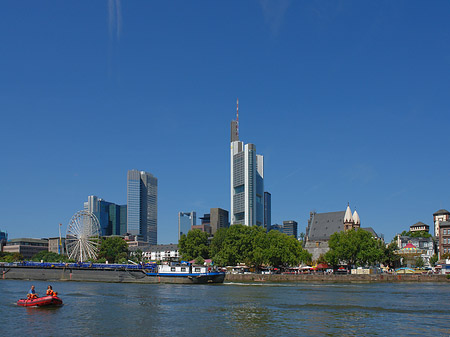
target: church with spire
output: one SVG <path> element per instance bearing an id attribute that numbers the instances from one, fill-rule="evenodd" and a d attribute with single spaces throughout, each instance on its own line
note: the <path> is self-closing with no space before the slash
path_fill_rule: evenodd
<path id="1" fill-rule="evenodd" d="M 361 221 L 359 215 L 356 210 L 352 213 L 349 203 L 345 211 L 332 212 L 322 213 L 310 212 L 310 218 L 306 229 L 305 242 L 305 249 L 313 255 L 313 260 L 316 260 L 321 255 L 326 253 L 329 249 L 328 242 L 332 234 L 342 231 L 355 230 L 360 228 L 370 232 L 374 238 L 378 239 L 379 238 L 376 232 L 370 227 L 361 228 Z"/>
<path id="2" fill-rule="evenodd" d="M 360 219 L 358 214 L 355 208 L 353 215 L 352 214 L 349 204 L 348 204 L 344 217 L 343 223 L 344 225 L 344 230 L 351 230 L 360 228 Z"/>

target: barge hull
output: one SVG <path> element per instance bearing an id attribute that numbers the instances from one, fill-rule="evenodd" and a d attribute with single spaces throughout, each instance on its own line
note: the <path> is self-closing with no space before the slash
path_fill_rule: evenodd
<path id="1" fill-rule="evenodd" d="M 146 275 L 142 270 L 108 269 L 72 268 L 62 268 L 60 267 L 50 268 L 30 267 L 20 266 L 0 266 L 0 270 L 2 279 L 30 280 L 39 281 L 77 281 L 100 282 L 125 283 L 161 283 L 190 284 L 223 283 L 225 276 L 224 274 L 218 275 L 204 275 L 197 277 Z"/>

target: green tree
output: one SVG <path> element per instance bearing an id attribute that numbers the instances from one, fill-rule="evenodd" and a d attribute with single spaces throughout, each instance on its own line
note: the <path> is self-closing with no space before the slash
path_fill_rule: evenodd
<path id="1" fill-rule="evenodd" d="M 430 259 L 429 261 L 431 265 L 431 266 L 435 266 L 436 262 L 437 264 L 438 259 L 438 255 L 436 254 L 434 254 Z"/>
<path id="2" fill-rule="evenodd" d="M 383 252 L 383 257 L 381 262 L 386 266 L 393 269 L 393 268 L 397 268 L 400 266 L 400 262 L 401 258 L 399 255 L 395 254 L 395 251 L 399 249 L 398 248 L 397 244 L 395 241 L 390 243 L 387 247 L 384 247 Z"/>
<path id="3" fill-rule="evenodd" d="M 188 231 L 187 235 L 183 234 L 179 241 L 178 248 L 183 260 L 189 261 L 199 257 L 206 259 L 210 258 L 209 257 L 208 234 L 198 229 Z"/>
<path id="4" fill-rule="evenodd" d="M 382 242 L 373 238 L 370 232 L 360 229 L 356 230 L 337 232 L 331 235 L 329 242 L 330 250 L 326 253 L 325 257 L 328 262 L 334 266 L 337 266 L 340 262 L 350 265 L 364 266 L 369 265 L 373 265 L 382 261 L 384 253 Z"/>
<path id="5" fill-rule="evenodd" d="M 23 261 L 24 259 L 23 255 L 19 253 L 0 252 L 0 261 L 9 263 Z"/>
<path id="6" fill-rule="evenodd" d="M 305 243 L 305 239 L 306 235 L 304 232 L 301 232 L 299 236 L 300 237 L 300 241 L 302 246 L 303 247 Z"/>
<path id="7" fill-rule="evenodd" d="M 195 259 L 195 264 L 199 265 L 203 265 L 205 263 L 205 259 L 204 261 L 203 257 L 200 256 Z"/>
<path id="8" fill-rule="evenodd" d="M 67 256 L 47 251 L 40 251 L 40 252 L 34 255 L 31 259 L 32 261 L 41 262 L 39 261 L 48 262 L 69 262 L 70 260 Z"/>
<path id="9" fill-rule="evenodd" d="M 266 258 L 266 251 L 268 243 L 268 239 L 266 231 L 262 227 L 256 226 L 252 226 L 249 231 L 247 235 L 249 235 L 251 240 L 251 249 L 246 257 L 244 261 L 248 266 L 253 266 L 257 269 L 260 269 L 261 266 L 266 263 L 267 259 Z"/>
<path id="10" fill-rule="evenodd" d="M 296 266 L 300 263 L 310 263 L 311 261 L 312 255 L 302 248 L 301 244 L 295 237 L 286 235 L 274 230 L 273 230 L 268 233 L 268 244 L 266 251 L 267 263 L 273 266 L 281 267 Z"/>
<path id="11" fill-rule="evenodd" d="M 100 259 L 104 258 L 110 263 L 126 263 L 128 255 L 128 246 L 125 240 L 120 237 L 110 237 L 101 241 L 98 257 Z"/>
<path id="12" fill-rule="evenodd" d="M 226 237 L 228 228 L 221 228 L 215 233 L 210 245 L 210 257 L 214 259 L 216 256 L 223 248 L 224 241 Z"/>
<path id="13" fill-rule="evenodd" d="M 401 236 L 414 237 L 419 237 L 428 238 L 433 236 L 425 231 L 418 231 L 414 232 L 408 231 L 403 231 L 401 234 Z"/>
<path id="14" fill-rule="evenodd" d="M 419 258 L 418 256 L 415 260 L 415 267 L 418 268 L 423 268 L 425 265 L 423 258 L 419 256 Z"/>
<path id="15" fill-rule="evenodd" d="M 232 225 L 227 231 L 222 243 L 222 248 L 216 255 L 214 261 L 220 265 L 236 265 L 239 263 L 245 263 L 251 261 L 254 257 L 251 256 L 254 245 L 251 235 L 253 227 L 238 224 L 236 225 Z"/>
<path id="16" fill-rule="evenodd" d="M 256 226 L 233 225 L 228 229 L 221 232 L 218 238 L 214 238 L 211 244 L 211 254 L 215 263 L 221 265 L 236 265 L 240 263 L 244 263 L 249 266 L 253 266 L 257 269 L 266 264 L 279 267 L 297 265 L 301 262 L 307 263 L 311 261 L 311 254 L 302 248 L 301 243 L 295 238 L 281 233 L 277 231 L 271 231 L 267 234 L 262 227 Z"/>

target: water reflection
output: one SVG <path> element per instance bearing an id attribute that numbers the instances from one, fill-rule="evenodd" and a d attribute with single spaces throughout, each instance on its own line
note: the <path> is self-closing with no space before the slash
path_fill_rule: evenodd
<path id="1" fill-rule="evenodd" d="M 82 335 L 96 336 L 101 335 L 162 336 L 186 335 L 205 336 L 222 336 L 237 335 L 242 336 L 267 335 L 349 336 L 372 335 L 378 336 L 415 334 L 429 336 L 442 335 L 450 329 L 447 312 L 450 308 L 450 290 L 447 284 L 359 284 L 334 285 L 301 283 L 297 284 L 229 284 L 216 286 L 120 284 L 55 282 L 55 286 L 64 302 L 64 306 L 59 308 L 22 308 L 14 304 L 29 288 L 30 282 L 5 280 L 0 282 L 0 315 L 4 331 L 13 331 L 18 335 L 46 336 L 51 335 L 77 336 Z M 45 289 L 47 284 L 36 282 L 36 289 Z"/>

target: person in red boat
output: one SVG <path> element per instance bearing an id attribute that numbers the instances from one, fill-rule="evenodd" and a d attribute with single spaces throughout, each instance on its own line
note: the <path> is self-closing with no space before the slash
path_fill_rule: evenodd
<path id="1" fill-rule="evenodd" d="M 38 298 L 38 296 L 35 291 L 35 287 L 36 286 L 32 285 L 30 290 L 29 291 L 27 295 L 27 299 L 33 299 Z"/>
<path id="2" fill-rule="evenodd" d="M 52 286 L 50 284 L 47 289 L 46 294 L 48 296 L 57 296 L 57 292 L 56 292 L 52 290 Z"/>

